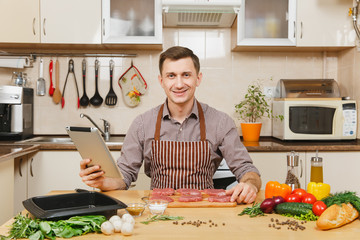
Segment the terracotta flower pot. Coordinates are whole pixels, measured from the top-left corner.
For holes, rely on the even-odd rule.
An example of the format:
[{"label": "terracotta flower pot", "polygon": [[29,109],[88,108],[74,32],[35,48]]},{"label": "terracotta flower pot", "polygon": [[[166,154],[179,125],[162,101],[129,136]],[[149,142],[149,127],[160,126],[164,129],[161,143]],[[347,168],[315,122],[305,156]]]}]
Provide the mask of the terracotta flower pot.
[{"label": "terracotta flower pot", "polygon": [[258,142],[259,140],[262,123],[241,123],[242,134],[243,136],[243,140],[247,142]]}]

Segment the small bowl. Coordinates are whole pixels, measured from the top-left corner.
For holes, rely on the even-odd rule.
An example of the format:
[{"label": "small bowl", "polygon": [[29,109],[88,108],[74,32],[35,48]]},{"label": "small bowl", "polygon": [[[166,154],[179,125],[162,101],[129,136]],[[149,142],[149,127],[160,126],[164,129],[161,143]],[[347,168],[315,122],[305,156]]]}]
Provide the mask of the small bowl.
[{"label": "small bowl", "polygon": [[151,214],[156,215],[162,215],[165,211],[167,207],[169,202],[165,200],[149,200],[148,203],[148,207],[151,213]]},{"label": "small bowl", "polygon": [[144,211],[144,210],[146,206],[146,204],[144,203],[131,203],[127,204],[127,206],[126,211],[131,215],[134,217],[136,217],[141,216]]}]

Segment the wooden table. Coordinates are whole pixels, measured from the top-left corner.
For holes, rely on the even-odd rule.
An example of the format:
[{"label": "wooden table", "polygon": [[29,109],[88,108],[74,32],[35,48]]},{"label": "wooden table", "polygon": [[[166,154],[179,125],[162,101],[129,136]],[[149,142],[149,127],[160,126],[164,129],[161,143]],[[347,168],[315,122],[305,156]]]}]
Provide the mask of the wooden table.
[{"label": "wooden table", "polygon": [[[284,239],[294,239],[307,240],[314,239],[318,240],[343,239],[360,239],[360,223],[359,219],[347,225],[340,228],[327,231],[323,231],[316,229],[315,222],[309,222],[302,224],[307,228],[303,231],[299,230],[295,231],[287,229],[287,226],[283,226],[278,230],[268,226],[272,224],[271,219],[277,219],[281,222],[293,218],[288,218],[275,214],[267,214],[266,216],[251,218],[247,215],[237,216],[244,208],[251,205],[237,205],[236,207],[218,208],[167,208],[165,214],[173,216],[183,216],[184,220],[179,221],[178,225],[174,225],[173,221],[163,222],[154,222],[147,225],[140,223],[150,216],[149,210],[147,208],[141,217],[135,218],[136,222],[132,236],[124,237],[120,233],[109,236],[94,234],[88,234],[81,237],[75,237],[71,239],[173,239],[255,239],[272,239],[277,240]],[[126,191],[113,191],[105,193],[115,198],[119,199],[125,203],[136,202],[141,202],[141,197],[148,195],[150,191],[128,190]],[[0,234],[6,235],[13,220],[12,219],[0,227]],[[189,224],[181,225],[181,222],[196,221],[198,220],[208,222],[198,227]],[[264,193],[260,192],[256,201],[262,201]],[[66,193],[65,191],[54,191],[49,194],[57,194]],[[217,224],[217,227],[214,226],[210,227],[209,220]],[[125,210],[119,210],[120,216]]]}]

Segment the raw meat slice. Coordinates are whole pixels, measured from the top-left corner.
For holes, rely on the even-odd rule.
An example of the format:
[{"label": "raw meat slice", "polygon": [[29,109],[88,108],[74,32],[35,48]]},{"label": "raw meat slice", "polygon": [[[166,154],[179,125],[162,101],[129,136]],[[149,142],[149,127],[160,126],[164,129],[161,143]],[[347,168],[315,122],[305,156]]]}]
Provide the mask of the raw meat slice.
[{"label": "raw meat slice", "polygon": [[226,194],[225,190],[223,189],[204,189],[204,191],[203,189],[204,193],[210,196],[225,196]]},{"label": "raw meat slice", "polygon": [[168,196],[174,195],[175,191],[173,188],[164,188],[162,189],[158,188],[154,188],[152,192],[154,194]]},{"label": "raw meat slice", "polygon": [[165,195],[153,194],[152,194],[149,199],[150,200],[165,200],[169,202],[169,203],[175,201],[170,197]]},{"label": "raw meat slice", "polygon": [[209,202],[230,202],[230,200],[231,196],[230,196],[224,195],[226,196],[209,196],[208,199]]},{"label": "raw meat slice", "polygon": [[202,201],[203,197],[202,199],[202,196],[187,195],[183,195],[179,197],[178,201],[181,202],[195,202]]},{"label": "raw meat slice", "polygon": [[200,191],[197,189],[188,189],[182,188],[184,189],[178,189],[175,191],[181,194],[179,195],[185,195],[200,196],[202,195]]}]

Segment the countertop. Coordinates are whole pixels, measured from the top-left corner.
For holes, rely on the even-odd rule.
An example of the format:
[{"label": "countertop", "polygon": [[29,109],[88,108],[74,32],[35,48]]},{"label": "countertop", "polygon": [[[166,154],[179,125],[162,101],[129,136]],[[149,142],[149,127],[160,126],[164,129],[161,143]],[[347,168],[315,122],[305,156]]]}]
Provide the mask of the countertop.
[{"label": "countertop", "polygon": [[33,152],[40,150],[40,145],[36,144],[26,145],[22,144],[6,143],[1,143],[0,146],[0,162],[10,160],[8,159],[13,159],[20,156],[26,155]]},{"label": "countertop", "polygon": [[[128,237],[124,237],[119,233],[108,236],[93,233],[84,235],[75,239],[150,239],[243,239],[275,239],[273,240],[304,239],[330,240],[335,239],[354,239],[359,238],[360,230],[360,222],[358,219],[351,223],[340,228],[324,231],[317,229],[315,222],[308,222],[301,224],[301,221],[275,214],[266,214],[266,216],[251,218],[247,215],[237,216],[244,208],[252,205],[237,205],[236,207],[216,208],[167,208],[165,214],[173,216],[183,216],[185,220],[179,220],[177,225],[171,221],[153,222],[148,225],[140,223],[150,216],[149,210],[147,208],[141,217],[135,218],[136,223],[132,235]],[[119,190],[105,193],[126,203],[137,202],[141,202],[141,197],[149,195],[149,190]],[[287,225],[282,225],[280,230],[268,226],[275,223],[277,218],[281,223],[287,220],[296,221],[306,229],[296,231],[288,229]],[[0,234],[6,235],[13,220],[12,218],[0,227]],[[180,224],[183,222],[193,222],[198,220],[207,222],[197,227],[191,224]],[[260,190],[256,202],[264,200],[264,192]],[[68,193],[64,191],[54,191],[50,194],[57,194]],[[118,214],[121,215],[125,210],[119,210]],[[210,219],[215,225],[210,224]],[[270,221],[273,217],[274,222]]]},{"label": "countertop", "polygon": [[[282,141],[272,137],[261,137],[259,142],[243,142],[243,143],[249,152],[270,152],[309,151],[360,151],[360,139],[343,141]],[[25,142],[21,143],[17,142],[0,142],[0,162],[36,151],[41,150],[77,150],[73,143],[43,143]],[[108,146],[111,151],[120,151],[123,144],[113,143]]]}]

